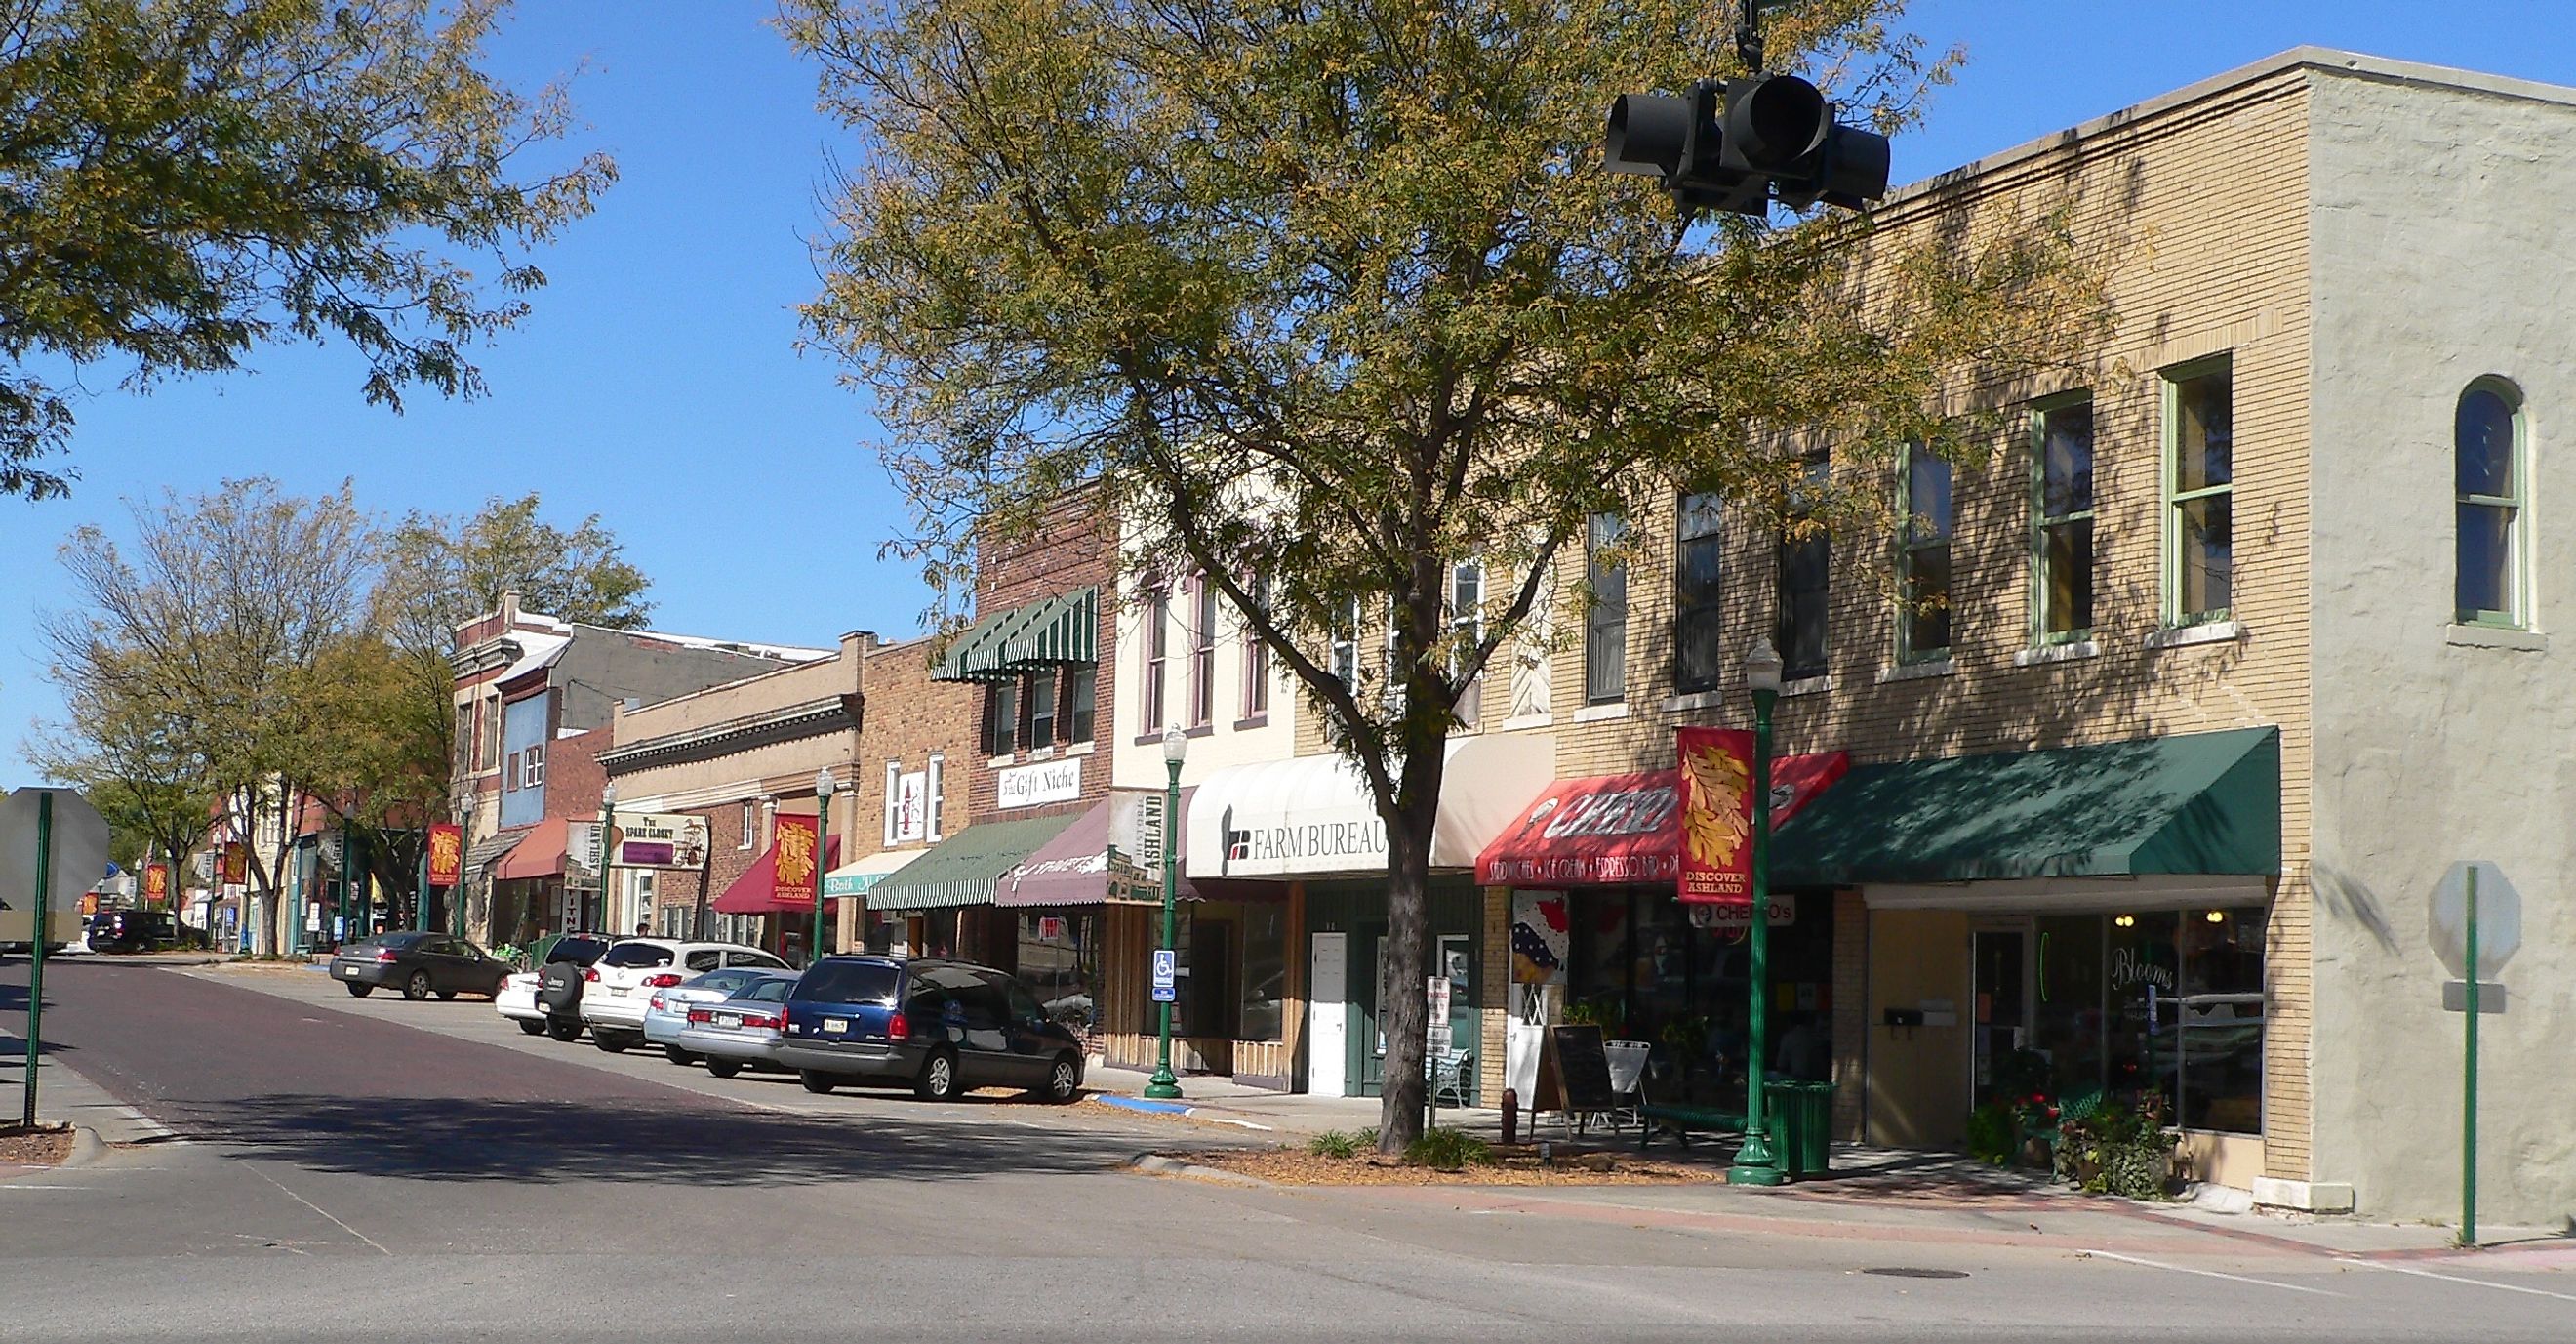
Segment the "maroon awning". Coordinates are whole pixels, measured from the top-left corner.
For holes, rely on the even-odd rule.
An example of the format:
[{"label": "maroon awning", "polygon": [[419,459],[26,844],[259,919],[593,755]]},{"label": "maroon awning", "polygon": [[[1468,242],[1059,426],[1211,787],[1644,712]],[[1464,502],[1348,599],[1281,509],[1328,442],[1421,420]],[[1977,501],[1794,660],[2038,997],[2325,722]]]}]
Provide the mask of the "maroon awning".
[{"label": "maroon awning", "polygon": [[[1594,885],[1663,885],[1677,882],[1679,874],[1679,835],[1673,819],[1678,800],[1678,769],[1560,780],[1522,812],[1521,819],[1494,840],[1479,857],[1476,870],[1479,884],[1533,888]],[[1774,825],[1785,821],[1848,770],[1847,752],[1777,757],[1773,767],[1772,818]]]},{"label": "maroon awning", "polygon": [[[1122,854],[1113,866],[1109,854],[1111,804],[1106,801],[1093,807],[997,881],[994,904],[1004,907],[1075,906],[1137,901],[1160,901],[1162,873],[1144,869]],[[1196,789],[1180,790],[1180,812],[1165,829],[1172,838],[1185,846],[1187,808]],[[1180,899],[1199,899],[1199,894],[1185,875],[1177,886]],[[1186,861],[1185,847],[1176,851],[1175,860]]]}]

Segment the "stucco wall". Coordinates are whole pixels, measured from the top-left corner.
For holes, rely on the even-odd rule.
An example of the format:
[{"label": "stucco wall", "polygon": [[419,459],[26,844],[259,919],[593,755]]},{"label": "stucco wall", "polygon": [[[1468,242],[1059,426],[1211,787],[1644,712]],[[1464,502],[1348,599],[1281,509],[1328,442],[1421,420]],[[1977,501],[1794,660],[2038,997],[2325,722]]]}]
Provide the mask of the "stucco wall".
[{"label": "stucco wall", "polygon": [[[2565,1064],[2576,1015],[2567,990],[2576,930],[2564,893],[2576,854],[2576,616],[2576,530],[2556,505],[2576,496],[2576,463],[2555,432],[2576,397],[2576,268],[2566,247],[2576,200],[2575,89],[2479,92],[2344,75],[2317,76],[2311,105],[2314,230],[2314,579],[2317,1180],[2350,1182],[2364,1216],[2453,1218],[2459,1203],[2461,1017],[2440,1010],[2443,970],[2429,944],[2431,893],[2454,859],[2495,860],[2523,896],[2523,947],[2505,969],[2509,1011],[2485,1022],[2482,1216],[2490,1222],[2559,1225],[2576,1212],[2576,1076]],[[2538,648],[2473,647],[2453,641],[2453,414],[2463,387],[2482,374],[2510,378],[2525,394],[2535,476],[2530,493]]]}]

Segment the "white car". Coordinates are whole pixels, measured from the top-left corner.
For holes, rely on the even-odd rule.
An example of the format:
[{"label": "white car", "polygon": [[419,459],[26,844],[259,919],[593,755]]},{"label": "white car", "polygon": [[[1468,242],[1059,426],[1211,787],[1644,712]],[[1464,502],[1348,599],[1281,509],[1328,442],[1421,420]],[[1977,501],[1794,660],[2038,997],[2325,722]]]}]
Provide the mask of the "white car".
[{"label": "white car", "polygon": [[730,943],[693,942],[651,937],[622,939],[607,949],[584,973],[578,1013],[600,1049],[614,1053],[644,1042],[643,1024],[653,993],[677,987],[698,974],[725,968],[746,968],[783,971],[789,969],[782,959],[756,948]]},{"label": "white car", "polygon": [[[495,1008],[502,1017],[517,1022],[523,1032],[530,1035],[551,1034],[559,1041],[575,1040],[582,1030],[577,995],[552,1010],[541,994],[542,968],[510,974],[495,995]],[[573,934],[554,940],[547,949],[547,963],[559,963],[575,972],[570,989],[579,990],[578,970],[595,962],[614,942],[604,935]]]}]

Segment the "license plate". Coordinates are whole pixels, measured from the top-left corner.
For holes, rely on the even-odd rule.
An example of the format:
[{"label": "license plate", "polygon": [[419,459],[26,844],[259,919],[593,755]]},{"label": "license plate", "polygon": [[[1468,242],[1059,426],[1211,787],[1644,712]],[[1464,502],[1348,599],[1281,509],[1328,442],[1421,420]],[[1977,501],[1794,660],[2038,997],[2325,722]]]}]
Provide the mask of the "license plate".
[{"label": "license plate", "polygon": [[732,1014],[719,1014],[714,1019],[715,1025],[726,1028],[739,1028],[742,1023],[741,1016]]},{"label": "license plate", "polygon": [[825,1018],[822,1023],[822,1029],[827,1032],[846,1033],[851,1025],[847,1019],[833,1018]]},{"label": "license plate", "polygon": [[347,966],[334,967],[334,974],[344,977],[354,977],[357,973],[356,968]]}]

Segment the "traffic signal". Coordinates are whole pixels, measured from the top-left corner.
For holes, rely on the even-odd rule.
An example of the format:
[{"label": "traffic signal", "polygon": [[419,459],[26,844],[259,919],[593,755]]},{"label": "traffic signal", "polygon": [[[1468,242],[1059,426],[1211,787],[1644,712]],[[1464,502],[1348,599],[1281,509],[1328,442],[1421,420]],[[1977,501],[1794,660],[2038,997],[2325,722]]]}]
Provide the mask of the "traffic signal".
[{"label": "traffic signal", "polygon": [[1724,82],[1702,80],[1685,96],[1630,94],[1613,101],[1604,138],[1605,165],[1610,171],[1659,177],[1688,217],[1702,207],[1766,215],[1772,198],[1799,210],[1819,202],[1856,209],[1885,195],[1891,161],[1886,137],[1834,121],[1835,108],[1813,84],[1792,75],[1770,75]]}]

